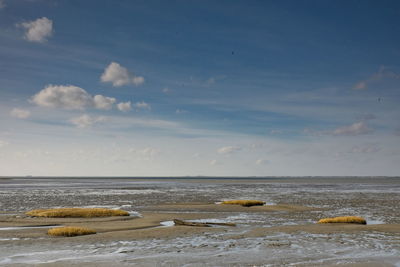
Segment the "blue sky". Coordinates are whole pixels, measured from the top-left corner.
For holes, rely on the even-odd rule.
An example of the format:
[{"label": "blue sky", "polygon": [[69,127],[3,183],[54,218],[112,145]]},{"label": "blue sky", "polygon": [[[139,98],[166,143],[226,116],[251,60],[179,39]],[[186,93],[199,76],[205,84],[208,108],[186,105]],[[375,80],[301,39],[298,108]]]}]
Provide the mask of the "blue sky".
[{"label": "blue sky", "polygon": [[397,175],[400,161],[400,38],[397,27],[400,23],[400,2],[392,1],[135,1],[0,0],[0,175],[119,175],[134,176],[215,175],[237,176],[268,175]]}]

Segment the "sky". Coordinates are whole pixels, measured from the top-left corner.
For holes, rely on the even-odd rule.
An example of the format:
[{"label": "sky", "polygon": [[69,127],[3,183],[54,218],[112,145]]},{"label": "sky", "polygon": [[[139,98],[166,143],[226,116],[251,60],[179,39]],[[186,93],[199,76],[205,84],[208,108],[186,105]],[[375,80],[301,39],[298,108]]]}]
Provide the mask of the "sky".
[{"label": "sky", "polygon": [[400,1],[310,0],[291,1],[223,0],[216,1],[46,0],[0,0],[0,176],[317,176],[400,176],[400,67]]}]

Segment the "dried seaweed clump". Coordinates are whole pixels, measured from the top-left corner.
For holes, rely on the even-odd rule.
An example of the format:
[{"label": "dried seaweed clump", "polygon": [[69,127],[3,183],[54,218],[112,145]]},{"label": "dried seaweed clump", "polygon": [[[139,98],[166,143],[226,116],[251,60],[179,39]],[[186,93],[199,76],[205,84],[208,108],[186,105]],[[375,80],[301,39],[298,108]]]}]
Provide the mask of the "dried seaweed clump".
[{"label": "dried seaweed clump", "polygon": [[84,235],[96,234],[96,231],[92,229],[83,227],[74,227],[70,226],[72,227],[63,227],[53,228],[48,230],[48,235],[55,236],[64,236],[68,237]]},{"label": "dried seaweed clump", "polygon": [[25,213],[26,215],[34,217],[46,217],[50,218],[51,217],[55,218],[78,217],[83,217],[87,218],[92,217],[98,217],[121,216],[129,216],[129,212],[122,210],[117,210],[101,208],[58,208],[56,209],[43,209],[33,210]]},{"label": "dried seaweed clump", "polygon": [[317,222],[320,223],[349,223],[362,224],[366,224],[366,220],[364,218],[355,216],[344,216],[342,217],[327,218],[321,219]]},{"label": "dried seaweed clump", "polygon": [[223,201],[222,204],[239,205],[247,207],[254,206],[261,206],[265,204],[265,202],[264,201],[254,200],[229,200],[227,201]]}]

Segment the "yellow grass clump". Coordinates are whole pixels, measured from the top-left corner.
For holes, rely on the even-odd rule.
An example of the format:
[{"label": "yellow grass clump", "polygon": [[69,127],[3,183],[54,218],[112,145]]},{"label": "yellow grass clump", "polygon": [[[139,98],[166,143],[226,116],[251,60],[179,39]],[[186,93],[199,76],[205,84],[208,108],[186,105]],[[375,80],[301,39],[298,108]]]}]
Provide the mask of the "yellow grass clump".
[{"label": "yellow grass clump", "polygon": [[121,216],[129,216],[129,213],[126,211],[101,208],[58,208],[54,209],[43,209],[33,210],[25,213],[26,215],[34,217],[51,217],[56,218],[77,217],[83,217],[87,218],[92,217],[98,217]]},{"label": "yellow grass clump", "polygon": [[344,216],[342,217],[327,218],[321,219],[317,222],[320,223],[349,223],[362,224],[366,224],[366,220],[364,218],[355,216]]},{"label": "yellow grass clump", "polygon": [[55,236],[65,236],[69,237],[76,236],[85,235],[96,234],[96,231],[92,229],[88,228],[80,227],[60,227],[56,228],[53,228],[48,230],[48,235]]},{"label": "yellow grass clump", "polygon": [[228,201],[223,201],[222,204],[239,205],[247,207],[254,206],[260,206],[265,204],[265,202],[264,201],[254,200],[226,200]]}]

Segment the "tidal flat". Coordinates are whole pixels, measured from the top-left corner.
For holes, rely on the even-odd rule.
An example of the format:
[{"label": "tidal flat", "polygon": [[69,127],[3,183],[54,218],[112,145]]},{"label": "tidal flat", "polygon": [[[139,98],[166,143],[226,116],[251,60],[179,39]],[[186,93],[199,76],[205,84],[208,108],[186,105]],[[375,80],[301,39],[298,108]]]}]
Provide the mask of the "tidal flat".
[{"label": "tidal flat", "polygon": [[[111,266],[225,266],[400,266],[400,178],[390,177],[355,177],[241,178],[154,178],[150,179],[130,178],[54,178],[0,178],[0,264],[8,266]],[[27,216],[25,212],[35,209],[66,208],[72,207],[120,209],[129,212],[130,216],[92,218],[43,218]],[[47,235],[48,229],[61,226],[87,227],[95,230],[96,234],[72,237],[54,237]],[[322,218],[350,215],[364,217],[367,225],[345,224],[316,224]],[[175,219],[198,222],[232,223],[237,226],[213,226],[209,227],[175,226],[171,222]],[[221,205],[221,201],[233,199],[256,199],[266,202],[264,206],[243,207],[238,205]]]}]

